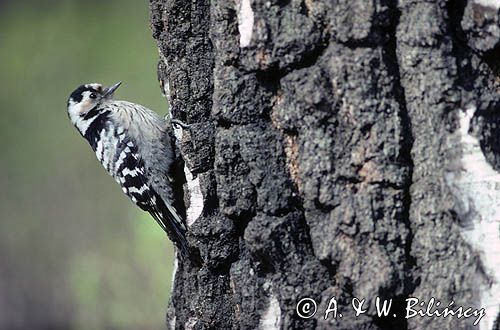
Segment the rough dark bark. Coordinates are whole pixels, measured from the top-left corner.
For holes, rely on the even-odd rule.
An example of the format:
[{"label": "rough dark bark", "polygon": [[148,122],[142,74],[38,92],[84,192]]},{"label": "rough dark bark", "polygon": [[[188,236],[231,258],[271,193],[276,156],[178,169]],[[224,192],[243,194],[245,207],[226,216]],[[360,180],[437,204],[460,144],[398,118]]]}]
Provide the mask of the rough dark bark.
[{"label": "rough dark bark", "polygon": [[[244,1],[208,0],[150,0],[152,29],[161,54],[158,73],[169,99],[173,117],[190,123],[192,128],[181,144],[190,171],[199,176],[206,206],[203,214],[190,228],[190,242],[198,247],[205,264],[200,269],[185,263],[178,266],[168,317],[175,329],[246,329],[265,328],[266,314],[277,300],[280,329],[357,329],[468,329],[472,322],[450,318],[377,318],[373,308],[356,318],[350,306],[351,297],[393,299],[394,312],[402,316],[407,297],[437,298],[445,304],[454,299],[456,305],[472,306],[477,302],[478,254],[462,240],[453,197],[442,177],[461,152],[447,147],[447,139],[457,128],[458,112],[474,103],[477,117],[481,117],[481,148],[493,168],[500,168],[498,117],[499,10],[464,1],[395,1],[391,0],[283,1],[252,0],[251,40],[242,45],[239,22]],[[296,313],[296,303],[305,296],[318,301],[318,315],[302,320]],[[331,297],[336,296],[343,318],[323,320],[324,311]]]}]

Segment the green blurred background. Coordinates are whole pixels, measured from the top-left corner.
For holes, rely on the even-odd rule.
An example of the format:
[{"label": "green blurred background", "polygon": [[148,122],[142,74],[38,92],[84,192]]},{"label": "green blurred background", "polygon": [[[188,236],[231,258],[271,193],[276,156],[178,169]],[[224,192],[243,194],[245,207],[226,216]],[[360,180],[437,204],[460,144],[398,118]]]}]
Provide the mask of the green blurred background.
[{"label": "green blurred background", "polygon": [[124,0],[106,1],[72,0],[50,1],[0,1],[0,144],[1,148],[0,171],[0,329],[12,330],[31,329],[164,329],[166,308],[170,288],[172,261],[172,247],[161,230],[149,216],[133,206],[97,161],[90,148],[71,125],[66,113],[66,100],[72,90],[82,83],[99,82],[108,85],[121,80],[123,84],[115,97],[142,104],[163,114],[167,111],[167,105],[161,94],[156,76],[157,50],[149,28],[148,1]]}]

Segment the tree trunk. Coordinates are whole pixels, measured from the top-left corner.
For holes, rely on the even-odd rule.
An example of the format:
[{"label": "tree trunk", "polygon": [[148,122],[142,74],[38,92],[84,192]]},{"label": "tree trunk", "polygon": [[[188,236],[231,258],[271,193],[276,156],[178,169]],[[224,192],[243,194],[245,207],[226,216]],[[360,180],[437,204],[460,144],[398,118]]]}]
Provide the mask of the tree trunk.
[{"label": "tree trunk", "polygon": [[[150,0],[152,29],[160,51],[159,77],[171,107],[172,116],[192,125],[182,134],[181,149],[187,165],[202,190],[203,213],[190,221],[189,243],[198,248],[204,263],[201,268],[185,262],[178,264],[168,314],[168,326],[177,329],[469,329],[479,318],[481,329],[493,329],[499,306],[500,254],[500,178],[499,88],[500,37],[498,4],[457,1],[386,1],[338,0],[334,1],[202,0]],[[424,310],[433,296],[442,308],[473,307],[478,313],[468,318],[453,316],[407,316],[411,296],[426,304],[413,307]],[[393,302],[389,316],[378,317],[375,297]],[[365,313],[355,316],[352,298],[365,299]],[[299,301],[306,297],[314,300],[318,309],[315,315],[312,301]],[[324,318],[328,306],[339,308]],[[487,316],[479,316],[484,306]]]}]

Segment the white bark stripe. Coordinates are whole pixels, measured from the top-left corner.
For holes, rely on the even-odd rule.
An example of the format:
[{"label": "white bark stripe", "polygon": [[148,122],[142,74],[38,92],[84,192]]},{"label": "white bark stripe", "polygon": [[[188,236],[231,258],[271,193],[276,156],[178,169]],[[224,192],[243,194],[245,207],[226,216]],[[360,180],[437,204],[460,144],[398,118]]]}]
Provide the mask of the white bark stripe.
[{"label": "white bark stripe", "polygon": [[251,39],[253,31],[254,19],[254,14],[251,5],[250,0],[239,0],[239,7],[237,12],[238,22],[238,28],[240,36],[240,46],[241,48],[249,46]]},{"label": "white bark stripe", "polygon": [[467,225],[462,232],[464,238],[478,254],[488,277],[480,286],[480,307],[485,308],[486,314],[480,323],[480,330],[491,330],[499,312],[500,302],[500,174],[491,167],[486,160],[480,146],[478,139],[469,133],[472,118],[476,107],[471,107],[465,112],[461,111],[460,116],[459,142],[463,153],[461,160],[462,168],[456,171],[447,173],[445,177],[446,181],[459,204],[457,211],[461,219],[466,221]]}]

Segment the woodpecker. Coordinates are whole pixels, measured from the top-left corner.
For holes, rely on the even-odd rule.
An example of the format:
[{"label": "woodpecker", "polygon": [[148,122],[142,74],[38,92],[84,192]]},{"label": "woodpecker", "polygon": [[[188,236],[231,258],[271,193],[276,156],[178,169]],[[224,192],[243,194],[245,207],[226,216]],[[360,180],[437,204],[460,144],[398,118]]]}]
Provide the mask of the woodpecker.
[{"label": "woodpecker", "polygon": [[67,102],[67,110],[70,120],[83,137],[87,140],[102,165],[121,187],[124,193],[139,207],[150,214],[167,234],[184,256],[189,256],[186,236],[185,209],[183,201],[183,185],[186,181],[183,170],[184,164],[176,146],[171,121],[162,118],[152,111],[138,104],[113,99],[114,92],[121,84],[121,82],[107,88],[97,83],[82,84],[72,92]]}]

